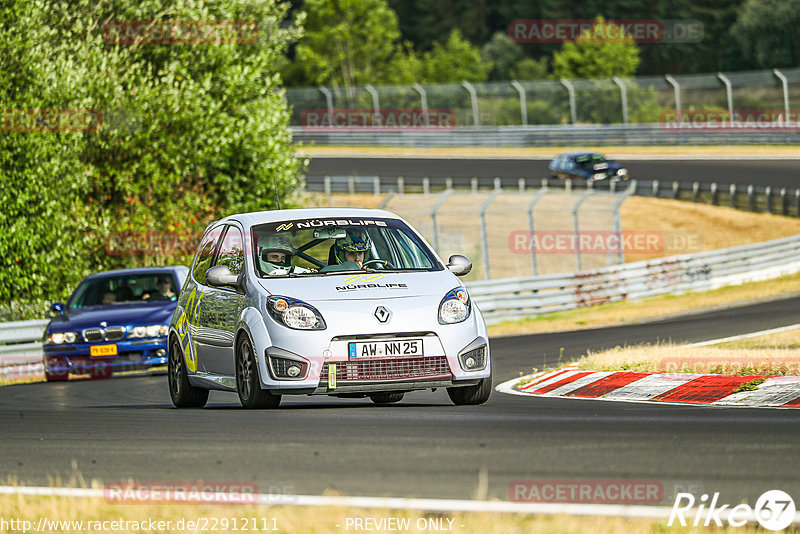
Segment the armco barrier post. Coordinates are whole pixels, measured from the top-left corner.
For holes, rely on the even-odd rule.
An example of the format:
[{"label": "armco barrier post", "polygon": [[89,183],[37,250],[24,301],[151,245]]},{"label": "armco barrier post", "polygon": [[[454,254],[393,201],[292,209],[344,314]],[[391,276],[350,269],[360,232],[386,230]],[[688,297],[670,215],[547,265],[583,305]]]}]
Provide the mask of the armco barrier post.
[{"label": "armco barrier post", "polygon": [[659,180],[653,180],[652,185],[652,195],[657,198],[659,195]]},{"label": "armco barrier post", "polygon": [[486,225],[486,212],[489,206],[502,191],[501,189],[496,189],[491,194],[487,200],[481,205],[479,213],[480,221],[480,235],[481,239],[482,255],[484,266],[484,279],[490,279],[489,251],[488,246],[488,233]]},{"label": "armco barrier post", "polygon": [[430,181],[428,177],[424,177],[422,181],[423,191],[423,195],[428,196],[430,193]]},{"label": "armco barrier post", "polygon": [[324,187],[324,192],[327,196],[331,194],[331,178],[329,175],[325,175],[323,179]]},{"label": "armco barrier post", "polygon": [[453,190],[453,178],[451,177],[447,177],[445,180],[445,186],[446,190]]},{"label": "armco barrier post", "polygon": [[495,177],[493,181],[494,189],[496,191],[501,189],[501,180],[499,177]]},{"label": "armco barrier post", "polygon": [[470,181],[471,191],[472,194],[477,194],[478,192],[478,179],[477,177],[473,177]]},{"label": "armco barrier post", "polygon": [[711,197],[711,204],[713,205],[717,205],[717,199],[718,185],[716,182],[712,182],[710,187]]},{"label": "armco barrier post", "polygon": [[781,214],[785,216],[786,215],[788,214],[788,208],[786,190],[785,188],[781,188],[780,192],[781,204]]},{"label": "armco barrier post", "polygon": [[375,196],[379,196],[381,188],[380,183],[380,177],[378,176],[374,176],[373,179],[373,192]]},{"label": "armco barrier post", "polygon": [[795,216],[800,217],[800,189],[796,189],[795,192]]},{"label": "armco barrier post", "polygon": [[679,193],[680,185],[678,181],[673,181],[672,187],[673,199],[678,199],[679,197]]},{"label": "armco barrier post", "polygon": [[772,210],[772,201],[771,203],[772,197],[772,190],[771,186],[767,186],[765,189],[765,198],[766,212],[771,214]]},{"label": "armco barrier post", "polygon": [[730,187],[730,205],[733,209],[737,207],[736,200],[737,189],[736,184],[731,184]]},{"label": "armco barrier post", "polygon": [[700,186],[699,182],[693,182],[692,188],[693,202],[697,203],[699,200],[699,194]]},{"label": "armco barrier post", "polygon": [[398,176],[397,179],[397,191],[399,195],[403,195],[404,193],[404,179],[402,176]]},{"label": "armco barrier post", "polygon": [[347,177],[348,189],[349,194],[351,194],[351,195],[355,193],[355,177],[351,175]]},{"label": "armco barrier post", "polygon": [[526,188],[525,178],[519,178],[518,181],[518,189],[520,193],[524,193]]},{"label": "armco barrier post", "polygon": [[[528,217],[529,238],[533,244],[533,238],[535,234],[534,213],[535,206],[548,191],[548,188],[545,184],[536,194],[527,207]],[[534,275],[538,275],[538,264],[536,251],[535,247],[531,243],[531,250],[530,250],[533,273]]]},{"label": "armco barrier post", "polygon": [[751,213],[755,211],[754,186],[751,184],[747,186],[748,204],[748,209]]}]

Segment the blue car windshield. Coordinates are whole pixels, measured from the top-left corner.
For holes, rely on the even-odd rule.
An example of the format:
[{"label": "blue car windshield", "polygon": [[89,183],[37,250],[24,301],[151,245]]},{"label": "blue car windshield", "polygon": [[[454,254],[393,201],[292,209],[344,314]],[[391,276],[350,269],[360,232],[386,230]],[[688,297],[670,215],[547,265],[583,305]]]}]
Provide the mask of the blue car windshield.
[{"label": "blue car windshield", "polygon": [[84,280],[78,287],[67,302],[67,308],[71,309],[95,306],[108,306],[134,302],[176,301],[178,291],[172,273],[158,272],[156,273],[141,273],[101,277]]},{"label": "blue car windshield", "polygon": [[365,269],[392,271],[429,271],[443,268],[428,248],[408,226],[399,220],[355,217],[343,217],[281,221],[254,226],[252,230],[253,247],[257,272],[260,277],[287,276],[311,276]]}]

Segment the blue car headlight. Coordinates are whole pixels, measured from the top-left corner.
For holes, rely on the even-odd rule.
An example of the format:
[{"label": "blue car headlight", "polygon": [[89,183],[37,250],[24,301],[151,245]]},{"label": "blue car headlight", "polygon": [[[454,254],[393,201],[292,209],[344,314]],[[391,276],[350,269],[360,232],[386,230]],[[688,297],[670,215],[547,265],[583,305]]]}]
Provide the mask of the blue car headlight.
[{"label": "blue car headlight", "polygon": [[136,326],[131,329],[127,337],[130,338],[145,338],[166,337],[169,328],[168,325],[146,325],[144,326]]},{"label": "blue car headlight", "polygon": [[54,345],[75,343],[77,339],[77,334],[74,332],[56,332],[48,335],[47,338],[47,344],[54,344]]},{"label": "blue car headlight", "polygon": [[471,308],[471,302],[466,289],[462,287],[458,287],[448,292],[440,302],[438,314],[438,320],[440,324],[453,324],[465,321],[469,317]]},{"label": "blue car headlight", "polygon": [[280,323],[290,328],[300,330],[324,330],[326,326],[324,319],[318,310],[312,306],[300,300],[282,296],[269,296],[267,303],[268,311],[273,318]]}]

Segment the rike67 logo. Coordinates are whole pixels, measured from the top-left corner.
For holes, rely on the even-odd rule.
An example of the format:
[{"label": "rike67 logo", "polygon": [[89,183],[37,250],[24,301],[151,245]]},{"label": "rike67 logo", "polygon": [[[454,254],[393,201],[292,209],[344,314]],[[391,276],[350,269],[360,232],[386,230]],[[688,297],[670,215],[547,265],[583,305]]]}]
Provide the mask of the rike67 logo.
[{"label": "rike67 logo", "polygon": [[690,520],[692,526],[710,526],[712,523],[717,526],[723,526],[723,522],[727,522],[730,526],[737,527],[745,525],[748,521],[757,522],[765,529],[775,531],[783,530],[793,523],[795,519],[796,509],[795,504],[791,496],[780,490],[768,490],[758,498],[754,507],[744,504],[733,506],[727,504],[723,505],[718,504],[719,492],[714,493],[709,502],[709,494],[704,494],[700,497],[696,511],[692,512],[696,502],[695,496],[690,493],[678,493],[669,518],[668,526],[673,526],[677,518],[680,526],[687,526]]}]

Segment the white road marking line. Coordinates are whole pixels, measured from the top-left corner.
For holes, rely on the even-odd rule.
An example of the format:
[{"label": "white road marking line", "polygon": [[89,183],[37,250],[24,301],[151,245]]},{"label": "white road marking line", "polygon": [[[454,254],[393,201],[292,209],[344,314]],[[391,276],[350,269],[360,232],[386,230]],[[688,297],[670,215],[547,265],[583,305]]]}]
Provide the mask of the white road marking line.
[{"label": "white road marking line", "polygon": [[596,372],[578,379],[572,382],[559,387],[544,394],[544,396],[557,396],[564,395],[615,373],[615,371],[611,372]]},{"label": "white road marking line", "polygon": [[772,329],[755,332],[722,338],[700,342],[684,345],[687,347],[699,347],[718,344],[731,341],[742,339],[783,332],[800,328],[800,324],[796,324]]},{"label": "white road marking line", "polygon": [[668,392],[703,375],[699,374],[652,374],[644,377],[619,388],[606,394],[601,398],[632,400],[648,400]]}]

